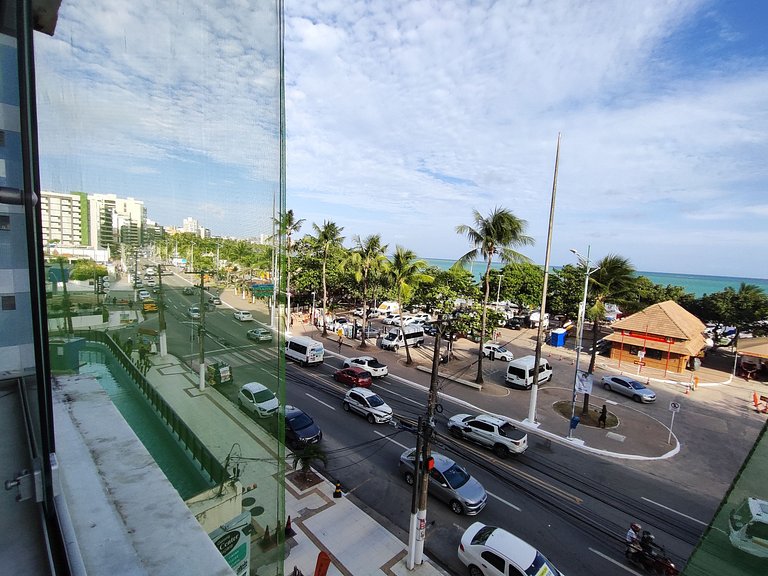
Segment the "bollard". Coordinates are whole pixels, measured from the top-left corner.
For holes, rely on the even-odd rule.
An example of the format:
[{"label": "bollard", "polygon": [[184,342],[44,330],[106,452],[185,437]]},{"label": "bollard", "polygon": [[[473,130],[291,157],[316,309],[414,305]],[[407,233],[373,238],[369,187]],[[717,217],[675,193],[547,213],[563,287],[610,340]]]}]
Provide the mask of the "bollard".
[{"label": "bollard", "polygon": [[341,484],[337,482],[333,494],[333,498],[340,498],[342,497]]}]

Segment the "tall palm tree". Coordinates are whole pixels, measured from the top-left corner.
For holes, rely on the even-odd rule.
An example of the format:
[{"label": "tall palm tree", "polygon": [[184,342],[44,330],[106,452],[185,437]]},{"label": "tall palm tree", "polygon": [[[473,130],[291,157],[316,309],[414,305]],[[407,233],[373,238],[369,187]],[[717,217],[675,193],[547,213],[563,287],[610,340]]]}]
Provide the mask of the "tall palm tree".
[{"label": "tall palm tree", "polygon": [[504,263],[529,261],[529,259],[513,249],[513,247],[533,244],[534,240],[525,234],[527,222],[517,217],[507,208],[496,207],[487,217],[483,217],[477,210],[473,210],[473,215],[475,227],[463,224],[456,227],[456,233],[465,236],[475,247],[464,255],[456,262],[455,266],[463,267],[481,255],[486,263],[484,278],[485,291],[482,310],[481,331],[478,352],[478,368],[475,383],[483,383],[482,368],[483,355],[482,350],[486,333],[487,307],[490,291],[490,268],[495,255]]},{"label": "tall palm tree", "polygon": [[[424,273],[428,263],[423,260],[417,260],[415,252],[398,245],[389,268],[389,276],[396,290],[396,297],[399,310],[403,310],[403,301],[409,297],[414,287],[420,283],[433,282],[433,277]],[[407,338],[405,337],[406,365],[412,364]],[[400,317],[400,328],[404,335],[403,313]]]},{"label": "tall palm tree", "polygon": [[286,243],[286,287],[287,305],[286,330],[290,332],[291,322],[290,282],[291,278],[291,253],[293,248],[292,241],[292,234],[298,232],[305,220],[303,219],[296,219],[293,210],[289,209],[279,218],[274,220],[278,228],[278,232],[281,237],[285,237]]},{"label": "tall palm tree", "polygon": [[[605,317],[605,304],[610,303],[621,305],[632,292],[635,281],[634,268],[628,259],[613,254],[609,254],[596,263],[597,268],[589,277],[589,294],[593,302],[592,306],[586,311],[586,317],[592,320],[592,334],[593,342],[588,370],[588,374],[593,374],[596,361],[599,320]],[[589,406],[589,394],[585,394],[582,414],[587,414]]]},{"label": "tall palm tree", "polygon": [[[375,272],[386,270],[388,266],[388,261],[386,257],[386,251],[389,245],[382,245],[380,234],[367,236],[363,241],[358,234],[353,237],[354,246],[344,266],[351,268],[358,283],[362,284],[363,302],[368,303],[368,283]],[[364,312],[362,322],[362,337],[361,348],[367,348],[366,335],[367,318]]]},{"label": "tall palm tree", "polygon": [[343,227],[339,227],[336,223],[325,220],[321,228],[313,222],[313,228],[317,235],[311,238],[314,245],[318,251],[322,260],[322,291],[323,313],[323,330],[322,335],[327,337],[327,324],[326,320],[327,312],[327,265],[330,253],[336,247],[341,248],[344,238],[341,234]]}]

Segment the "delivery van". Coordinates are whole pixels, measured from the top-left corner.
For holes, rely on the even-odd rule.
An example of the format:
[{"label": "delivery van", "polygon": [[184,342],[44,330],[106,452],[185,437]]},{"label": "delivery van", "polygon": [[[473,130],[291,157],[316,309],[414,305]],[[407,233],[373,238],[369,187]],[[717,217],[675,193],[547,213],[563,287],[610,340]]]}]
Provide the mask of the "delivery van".
[{"label": "delivery van", "polygon": [[288,339],[286,343],[285,353],[287,359],[291,359],[306,366],[324,363],[324,348],[322,343],[305,336],[296,336]]},{"label": "delivery van", "polygon": [[391,329],[382,339],[381,346],[384,349],[397,351],[401,346],[404,347],[407,339],[408,346],[417,347],[421,345],[424,341],[424,334],[422,325],[406,325],[402,331],[399,327]]},{"label": "delivery van", "polygon": [[[535,355],[528,355],[509,361],[505,378],[505,383],[511,387],[525,389],[531,389],[534,382],[534,375]],[[550,381],[553,373],[550,363],[545,359],[540,357],[538,375],[538,384]]]},{"label": "delivery van", "polygon": [[400,312],[399,305],[396,301],[384,301],[379,304],[377,311],[380,316],[386,317],[390,315],[397,314]]}]

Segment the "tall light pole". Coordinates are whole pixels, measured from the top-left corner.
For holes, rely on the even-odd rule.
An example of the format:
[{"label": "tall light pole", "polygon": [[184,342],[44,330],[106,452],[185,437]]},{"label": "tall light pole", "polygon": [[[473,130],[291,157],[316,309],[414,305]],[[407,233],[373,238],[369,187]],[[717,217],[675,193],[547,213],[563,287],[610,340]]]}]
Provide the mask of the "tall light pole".
[{"label": "tall light pole", "polygon": [[579,369],[580,355],[582,347],[583,331],[585,321],[586,303],[588,291],[588,287],[590,275],[599,269],[599,267],[590,270],[590,252],[591,246],[588,246],[587,254],[586,258],[582,257],[575,249],[570,250],[578,259],[580,264],[585,265],[585,278],[583,296],[579,309],[577,323],[577,331],[578,337],[577,341],[575,367],[572,394],[572,406],[571,419],[569,422],[569,428],[568,437],[571,438],[574,430],[573,423],[573,419],[575,415],[575,409],[577,390],[577,385],[579,377]]},{"label": "tall light pole", "polygon": [[313,291],[311,292],[312,298],[312,306],[311,311],[310,322],[314,327],[315,323],[315,299],[316,293],[317,292]]}]

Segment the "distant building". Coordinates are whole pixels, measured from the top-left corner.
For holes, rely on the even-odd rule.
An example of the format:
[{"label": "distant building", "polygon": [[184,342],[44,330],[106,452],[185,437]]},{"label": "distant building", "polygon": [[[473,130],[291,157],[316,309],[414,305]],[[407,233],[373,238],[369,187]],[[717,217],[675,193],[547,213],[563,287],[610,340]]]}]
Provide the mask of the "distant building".
[{"label": "distant building", "polygon": [[92,194],[88,196],[89,210],[89,228],[90,232],[89,245],[99,248],[109,248],[113,255],[119,244],[136,247],[144,245],[143,234],[146,222],[146,209],[142,201],[131,198],[120,198],[113,194]]},{"label": "distant building", "polygon": [[183,220],[181,231],[184,232],[196,234],[199,234],[200,226],[198,222],[195,218],[189,217]]},{"label": "distant building", "polygon": [[41,191],[42,229],[44,246],[56,245],[70,247],[88,246],[88,205],[86,196],[82,193],[61,193],[49,191]]}]

